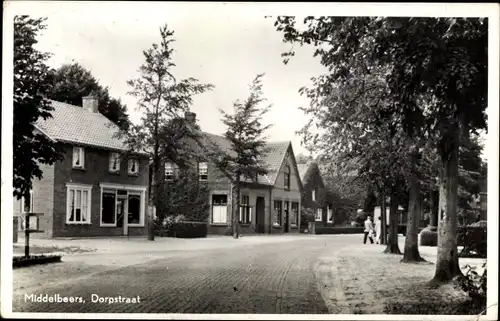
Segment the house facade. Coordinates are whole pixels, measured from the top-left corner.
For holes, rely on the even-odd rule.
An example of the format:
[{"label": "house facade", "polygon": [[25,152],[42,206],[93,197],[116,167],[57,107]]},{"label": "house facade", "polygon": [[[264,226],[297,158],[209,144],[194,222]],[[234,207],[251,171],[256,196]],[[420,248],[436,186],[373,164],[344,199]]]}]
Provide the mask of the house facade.
[{"label": "house facade", "polygon": [[[301,184],[291,142],[278,142],[266,144],[268,152],[263,160],[268,170],[267,175],[260,175],[253,181],[245,180],[240,183],[240,201],[239,218],[240,234],[247,234],[263,233],[268,234],[291,233],[299,233],[301,200],[300,196]],[[208,216],[208,234],[231,234],[232,228],[232,185],[227,177],[222,174],[211,161],[207,159],[192,165],[197,166],[199,182],[208,185],[209,191],[208,202],[210,206]],[[201,136],[207,145],[214,144],[223,150],[227,151],[231,150],[230,143],[222,136],[202,132]],[[171,163],[165,163],[165,178],[175,175],[176,166]],[[196,122],[195,113],[189,113],[185,116],[192,122]]]},{"label": "house facade", "polygon": [[[97,111],[97,97],[83,97],[83,107],[52,101],[52,118],[38,121],[35,127],[37,132],[62,145],[64,159],[52,165],[39,165],[44,175],[41,179],[33,179],[29,199],[14,200],[14,211],[16,215],[25,212],[44,213],[39,219],[39,228],[44,233],[33,233],[32,237],[54,238],[59,237],[113,236],[128,235],[140,235],[147,234],[147,193],[149,164],[148,155],[129,153],[122,139],[117,136],[118,127]],[[24,225],[22,219],[18,228],[22,230]]]},{"label": "house facade", "polygon": [[315,162],[310,162],[306,164],[298,164],[298,168],[303,187],[303,189],[301,194],[302,206],[312,210],[314,215],[315,226],[330,226],[334,224],[333,208],[331,203],[328,199],[328,192],[325,186],[318,164]]}]

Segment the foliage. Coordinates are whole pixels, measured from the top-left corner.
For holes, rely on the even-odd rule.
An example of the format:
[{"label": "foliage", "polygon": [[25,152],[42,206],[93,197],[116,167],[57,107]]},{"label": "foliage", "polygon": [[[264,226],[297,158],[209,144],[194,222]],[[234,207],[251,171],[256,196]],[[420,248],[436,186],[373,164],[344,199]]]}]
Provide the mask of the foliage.
[{"label": "foliage", "polygon": [[204,184],[200,183],[196,172],[190,169],[185,169],[179,171],[172,181],[165,181],[159,191],[159,200],[157,206],[156,214],[159,221],[163,222],[165,218],[172,218],[177,217],[177,220],[182,220],[202,222],[206,222],[208,218],[209,208],[209,200],[208,187]]},{"label": "foliage", "polygon": [[81,65],[77,63],[72,63],[63,65],[51,73],[52,85],[50,92],[48,94],[48,98],[58,101],[68,103],[77,106],[81,106],[82,102],[82,97],[92,94],[97,96],[98,100],[98,106],[99,112],[121,128],[127,130],[129,123],[128,116],[126,112],[127,109],[120,99],[111,98],[109,92],[109,87],[103,87],[90,72]]},{"label": "foliage", "polygon": [[418,315],[478,315],[484,312],[484,307],[476,307],[472,300],[456,302],[448,302],[448,301],[425,298],[421,300],[409,302],[390,302],[385,305],[384,310],[384,314]]},{"label": "foliage", "polygon": [[457,242],[458,246],[463,246],[462,251],[458,254],[462,257],[467,257],[472,256],[485,258],[487,254],[487,226],[470,226],[459,226],[457,229]]},{"label": "foliage", "polygon": [[262,117],[270,110],[271,105],[262,108],[260,104],[266,100],[262,95],[262,80],[263,74],[258,74],[250,87],[250,95],[243,103],[238,100],[233,104],[233,108],[234,114],[230,114],[220,110],[223,117],[223,122],[227,127],[224,135],[231,145],[230,151],[224,151],[218,146],[212,146],[212,157],[217,167],[233,182],[241,178],[245,178],[255,182],[257,175],[265,175],[268,171],[263,161],[264,155],[268,152],[265,148],[266,142],[266,138],[264,134],[272,125],[262,125]]},{"label": "foliage", "polygon": [[189,222],[172,220],[170,221],[162,227],[156,229],[156,235],[161,236],[183,238],[203,238],[207,236],[207,222]]},{"label": "foliage", "polygon": [[50,82],[48,77],[49,69],[45,62],[50,57],[48,53],[41,52],[34,48],[37,43],[37,36],[46,27],[44,18],[33,19],[28,16],[15,16],[14,21],[14,75],[13,120],[13,180],[14,196],[20,199],[23,195],[27,195],[32,187],[32,180],[36,178],[41,179],[43,174],[40,168],[40,164],[46,164],[50,165],[62,159],[62,151],[60,146],[41,133],[35,132],[37,120],[50,118],[53,108],[45,97],[50,89]]},{"label": "foliage", "polygon": [[[483,311],[486,305],[487,287],[487,265],[485,260],[484,262],[480,267],[476,266],[472,267],[469,264],[464,267],[468,270],[464,275],[459,282],[461,288],[468,294],[472,301],[474,306],[477,307],[483,308]],[[478,270],[482,270],[482,272],[478,272]]]},{"label": "foliage", "polygon": [[301,221],[300,225],[303,227],[307,228],[309,222],[314,222],[315,220],[315,214],[314,209],[306,207],[301,207]]},{"label": "foliage", "polygon": [[[144,61],[139,68],[139,77],[126,81],[132,90],[128,93],[138,99],[137,105],[138,110],[142,112],[141,123],[137,125],[131,125],[129,129],[121,133],[125,138],[129,147],[133,151],[139,150],[149,153],[152,163],[152,181],[151,185],[154,189],[150,194],[150,203],[155,204],[159,201],[158,192],[162,184],[159,179],[161,166],[163,159],[161,150],[162,136],[166,133],[173,133],[169,129],[173,119],[177,119],[181,117],[180,113],[189,111],[193,95],[200,94],[212,89],[214,85],[206,84],[200,84],[196,78],[190,78],[177,80],[172,73],[172,69],[175,65],[172,57],[174,49],[172,47],[174,31],[169,30],[167,25],[160,27],[161,44],[154,43],[151,48],[143,51]],[[148,229],[148,239],[154,240],[154,227],[151,223]],[[163,151],[163,155],[169,154],[167,151]]]},{"label": "foliage", "polygon": [[428,229],[423,229],[420,234],[420,245],[425,246],[437,246],[437,240],[438,236],[437,235],[437,231],[432,231]]}]

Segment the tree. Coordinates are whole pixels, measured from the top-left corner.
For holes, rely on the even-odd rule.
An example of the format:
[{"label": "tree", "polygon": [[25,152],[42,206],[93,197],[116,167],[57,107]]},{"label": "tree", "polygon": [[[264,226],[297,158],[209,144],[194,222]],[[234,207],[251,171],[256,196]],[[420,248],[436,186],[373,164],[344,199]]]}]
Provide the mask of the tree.
[{"label": "tree", "polygon": [[[171,46],[174,41],[174,31],[168,29],[167,25],[160,27],[161,44],[154,43],[151,48],[143,51],[145,61],[139,68],[139,77],[126,82],[131,88],[130,94],[138,99],[137,107],[143,114],[140,125],[131,125],[125,134],[128,144],[132,150],[146,150],[150,155],[153,167],[151,180],[150,205],[158,207],[160,199],[157,194],[160,186],[161,168],[164,152],[162,155],[161,146],[165,136],[161,137],[172,123],[172,119],[180,118],[180,113],[189,111],[193,95],[200,94],[214,87],[210,84],[200,84],[196,78],[177,80],[172,73],[172,70],[175,66],[172,55],[174,50]],[[148,240],[154,240],[153,212],[149,212]]]},{"label": "tree", "polygon": [[262,117],[270,110],[271,105],[264,107],[259,106],[265,101],[262,92],[262,80],[263,74],[258,74],[250,87],[250,96],[243,102],[235,101],[233,105],[233,115],[220,110],[223,117],[223,122],[227,127],[224,135],[231,145],[231,149],[228,151],[221,148],[215,144],[211,144],[209,153],[208,154],[218,169],[228,178],[231,183],[232,197],[232,225],[234,238],[239,238],[239,218],[240,196],[240,186],[243,181],[255,182],[259,175],[265,175],[268,171],[262,157],[269,151],[265,148],[266,140],[263,133],[272,126],[262,124]]},{"label": "tree", "polygon": [[121,100],[110,97],[108,87],[102,87],[90,71],[77,63],[63,65],[51,73],[52,82],[52,86],[48,96],[51,99],[67,103],[78,106],[82,105],[82,97],[86,96],[92,93],[98,97],[98,104],[99,112],[121,128],[125,130],[128,128],[129,122],[128,116],[126,112],[126,106],[121,103]]},{"label": "tree", "polygon": [[[435,148],[439,157],[440,171],[438,260],[432,284],[437,284],[451,280],[455,275],[462,275],[458,265],[457,246],[456,242],[458,161],[459,137],[467,137],[471,131],[487,128],[485,115],[487,82],[486,72],[487,54],[487,26],[485,19],[473,18],[462,19],[450,18],[387,18],[375,17],[351,18],[329,17],[307,17],[304,21],[308,28],[303,32],[296,30],[294,17],[279,17],[275,24],[279,31],[284,31],[284,41],[312,44],[316,46],[315,56],[320,54],[323,65],[330,66],[330,79],[346,78],[353,67],[350,61],[356,61],[356,57],[362,57],[371,61],[373,65],[390,67],[383,74],[388,85],[389,95],[395,103],[391,105],[389,112],[393,121],[399,121],[404,127],[405,134],[411,139],[421,134],[425,135],[431,148]],[[421,146],[418,141],[409,144],[413,150],[419,151]],[[284,53],[285,60],[294,53]],[[419,115],[416,123],[411,115]],[[426,103],[419,104],[419,100]]]},{"label": "tree", "polygon": [[39,51],[33,47],[38,42],[36,38],[41,31],[46,28],[45,22],[46,18],[34,18],[25,15],[14,17],[14,68],[13,127],[13,178],[14,196],[19,199],[23,196],[27,196],[32,186],[33,178],[41,179],[43,175],[39,165],[44,164],[51,165],[62,159],[62,152],[60,146],[41,133],[37,132],[35,125],[38,119],[50,119],[53,108],[45,97],[51,85],[48,78],[49,68],[44,62],[49,58],[50,54]]}]

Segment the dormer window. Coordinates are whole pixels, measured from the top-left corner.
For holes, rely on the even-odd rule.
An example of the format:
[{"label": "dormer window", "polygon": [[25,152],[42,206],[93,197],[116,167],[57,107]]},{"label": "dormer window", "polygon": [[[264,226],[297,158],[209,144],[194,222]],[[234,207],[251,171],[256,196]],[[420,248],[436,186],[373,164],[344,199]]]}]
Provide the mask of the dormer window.
[{"label": "dormer window", "polygon": [[314,190],[312,190],[312,201],[316,201],[316,191]]},{"label": "dormer window", "polygon": [[120,170],[120,154],[114,152],[110,154],[110,156],[109,171],[115,173],[119,172]]},{"label": "dormer window", "polygon": [[208,164],[205,162],[201,162],[198,164],[199,174],[199,179],[200,181],[204,181],[208,180]]},{"label": "dormer window", "polygon": [[174,167],[172,163],[167,163],[169,162],[165,163],[165,180],[166,180],[170,181],[174,179]]},{"label": "dormer window", "polygon": [[82,147],[75,147],[77,146],[73,147],[73,167],[76,168],[84,168],[84,148]]},{"label": "dormer window", "polygon": [[139,171],[139,161],[136,159],[130,159],[128,162],[128,173],[131,175],[137,175]]}]

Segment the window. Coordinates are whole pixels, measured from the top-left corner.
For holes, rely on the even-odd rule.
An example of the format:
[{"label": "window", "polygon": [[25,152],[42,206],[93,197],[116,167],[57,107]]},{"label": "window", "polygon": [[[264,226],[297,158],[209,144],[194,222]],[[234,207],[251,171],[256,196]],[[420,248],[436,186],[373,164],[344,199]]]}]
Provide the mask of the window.
[{"label": "window", "polygon": [[314,190],[312,190],[312,201],[316,201],[316,191]]},{"label": "window", "polygon": [[273,225],[281,225],[282,209],[282,201],[278,200],[275,200],[274,203],[274,210],[273,221]]},{"label": "window", "polygon": [[[127,186],[108,183],[100,183],[101,189],[101,226],[123,227],[123,223],[127,222],[128,226],[142,227],[144,224],[145,206],[146,202],[145,198],[147,187],[128,185]],[[125,214],[128,213],[127,220],[124,220],[123,214]]]},{"label": "window", "polygon": [[102,194],[102,203],[101,224],[102,226],[109,225],[116,226],[116,190],[104,190]]},{"label": "window", "polygon": [[67,215],[66,224],[90,224],[90,216],[91,212],[90,208],[91,200],[91,186],[79,185],[67,185]]},{"label": "window", "polygon": [[318,208],[316,212],[316,215],[315,220],[318,221],[322,221],[322,209],[320,208]]},{"label": "window", "polygon": [[329,223],[333,223],[333,211],[331,205],[328,205],[327,212],[327,222]]},{"label": "window", "polygon": [[115,173],[120,171],[120,154],[118,153],[111,153],[110,156],[109,171]]},{"label": "window", "polygon": [[290,167],[289,165],[285,165],[284,180],[284,185],[286,189],[290,189]]},{"label": "window", "polygon": [[249,204],[249,196],[247,195],[242,195],[241,197],[240,210],[240,223],[245,224],[250,224],[251,220],[251,208]]},{"label": "window", "polygon": [[213,194],[212,197],[212,223],[217,224],[227,224],[227,195],[221,195]]},{"label": "window", "polygon": [[129,192],[128,199],[128,224],[140,224],[141,222],[141,194],[136,192]]},{"label": "window", "polygon": [[82,147],[75,147],[77,146],[73,147],[73,167],[76,168],[84,168],[84,148]]},{"label": "window", "polygon": [[204,181],[208,180],[208,164],[205,162],[200,162],[198,165],[199,173],[199,177],[200,181]]},{"label": "window", "polygon": [[139,170],[139,161],[136,159],[130,159],[128,162],[128,173],[134,175],[138,174]]},{"label": "window", "polygon": [[292,202],[291,207],[291,224],[296,226],[298,225],[298,221],[299,213],[298,214],[299,208],[299,203],[297,202]]},{"label": "window", "polygon": [[165,180],[173,180],[174,176],[174,167],[172,163],[165,163]]}]

